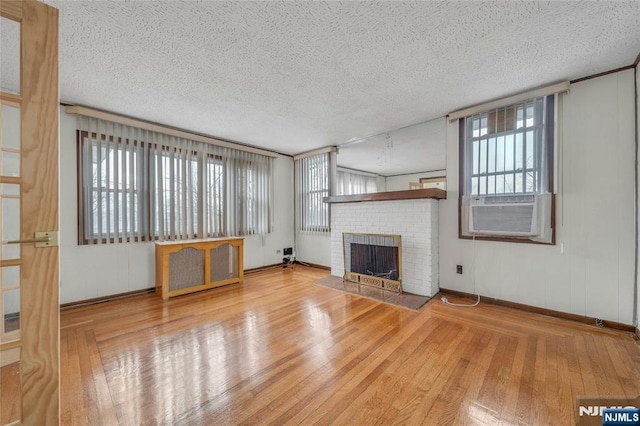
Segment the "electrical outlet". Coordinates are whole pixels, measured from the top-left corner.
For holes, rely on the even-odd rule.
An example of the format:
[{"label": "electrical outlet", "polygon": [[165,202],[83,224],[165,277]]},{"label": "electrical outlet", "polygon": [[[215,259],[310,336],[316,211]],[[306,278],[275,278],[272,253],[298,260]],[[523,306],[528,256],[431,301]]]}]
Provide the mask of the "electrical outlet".
[{"label": "electrical outlet", "polygon": [[461,265],[456,265],[456,273],[459,274],[463,274],[463,266]]},{"label": "electrical outlet", "polygon": [[276,254],[280,254],[281,252],[280,248],[279,250],[278,248],[276,251]]}]

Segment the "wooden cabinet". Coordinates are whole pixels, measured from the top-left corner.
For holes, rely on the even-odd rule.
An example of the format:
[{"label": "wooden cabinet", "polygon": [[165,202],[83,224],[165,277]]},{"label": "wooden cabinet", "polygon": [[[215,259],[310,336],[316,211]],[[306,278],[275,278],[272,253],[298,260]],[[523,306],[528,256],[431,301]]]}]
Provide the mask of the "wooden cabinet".
[{"label": "wooden cabinet", "polygon": [[232,238],[220,238],[197,240],[167,241],[155,243],[156,269],[156,292],[164,299],[175,296],[240,282],[243,280],[243,238],[239,237]]}]

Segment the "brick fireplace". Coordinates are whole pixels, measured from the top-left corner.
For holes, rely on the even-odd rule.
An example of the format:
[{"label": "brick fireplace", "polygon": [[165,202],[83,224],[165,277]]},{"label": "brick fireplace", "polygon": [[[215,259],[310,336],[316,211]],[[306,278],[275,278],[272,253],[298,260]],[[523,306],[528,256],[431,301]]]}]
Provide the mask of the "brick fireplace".
[{"label": "brick fireplace", "polygon": [[[352,202],[343,201],[332,202],[341,197],[328,197],[331,204],[331,275],[343,278],[345,271],[345,255],[343,247],[343,233],[370,234],[391,234],[400,236],[402,243],[401,269],[402,273],[402,291],[425,296],[433,296],[439,291],[438,264],[438,200],[433,198],[377,200]],[[416,191],[397,191],[411,193]]]}]

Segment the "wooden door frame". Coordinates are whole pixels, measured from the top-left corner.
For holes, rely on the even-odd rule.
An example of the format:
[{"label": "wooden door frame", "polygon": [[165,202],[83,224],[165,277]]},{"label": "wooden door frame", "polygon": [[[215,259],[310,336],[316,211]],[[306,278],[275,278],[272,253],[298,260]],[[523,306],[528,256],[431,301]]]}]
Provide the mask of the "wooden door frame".
[{"label": "wooden door frame", "polygon": [[[59,231],[58,205],[58,194],[59,97],[58,88],[58,10],[37,1],[15,1],[3,0],[0,4],[0,15],[20,23],[20,96],[21,124],[21,177],[17,183],[21,183],[21,239],[33,239],[36,231]],[[21,355],[20,359],[22,406],[22,424],[59,425],[59,276],[58,247],[35,248],[35,244],[23,244],[21,254]]]}]

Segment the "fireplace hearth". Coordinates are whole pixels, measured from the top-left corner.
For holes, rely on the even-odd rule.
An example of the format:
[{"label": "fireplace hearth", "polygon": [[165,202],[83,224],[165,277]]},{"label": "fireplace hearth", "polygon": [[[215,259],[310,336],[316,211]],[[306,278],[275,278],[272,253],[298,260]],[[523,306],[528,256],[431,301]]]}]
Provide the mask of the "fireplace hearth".
[{"label": "fireplace hearth", "polygon": [[344,279],[352,282],[397,292],[402,292],[401,277],[401,235],[343,233],[344,271]]}]

